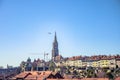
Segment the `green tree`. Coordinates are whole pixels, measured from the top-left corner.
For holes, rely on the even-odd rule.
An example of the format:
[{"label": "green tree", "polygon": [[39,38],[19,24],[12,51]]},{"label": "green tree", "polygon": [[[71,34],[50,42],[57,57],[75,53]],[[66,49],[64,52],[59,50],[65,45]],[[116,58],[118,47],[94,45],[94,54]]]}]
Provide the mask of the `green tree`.
[{"label": "green tree", "polygon": [[50,71],[55,71],[56,66],[54,62],[52,61],[50,61],[49,68]]},{"label": "green tree", "polygon": [[110,80],[114,80],[114,77],[112,73],[110,72],[108,73],[107,74],[107,75]]}]

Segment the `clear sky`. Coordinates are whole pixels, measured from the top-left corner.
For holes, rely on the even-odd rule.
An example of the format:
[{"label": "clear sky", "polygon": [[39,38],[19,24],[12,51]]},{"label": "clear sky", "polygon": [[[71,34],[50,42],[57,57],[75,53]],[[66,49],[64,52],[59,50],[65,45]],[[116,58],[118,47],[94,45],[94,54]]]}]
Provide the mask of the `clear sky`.
[{"label": "clear sky", "polygon": [[[43,59],[43,54],[44,52],[49,53],[49,55],[48,59],[52,58],[51,57],[51,53],[52,45],[54,37],[54,33],[56,30],[57,34],[57,38],[59,43],[59,50],[60,54],[64,57],[70,56],[85,55],[89,56],[92,55],[96,55],[103,54],[110,55],[120,54],[120,1],[118,0],[0,0],[0,66],[6,66],[7,64],[15,66],[19,65],[21,61],[26,60],[29,56],[33,61],[36,57],[37,58]],[[50,32],[53,34],[48,34],[48,32]]]}]

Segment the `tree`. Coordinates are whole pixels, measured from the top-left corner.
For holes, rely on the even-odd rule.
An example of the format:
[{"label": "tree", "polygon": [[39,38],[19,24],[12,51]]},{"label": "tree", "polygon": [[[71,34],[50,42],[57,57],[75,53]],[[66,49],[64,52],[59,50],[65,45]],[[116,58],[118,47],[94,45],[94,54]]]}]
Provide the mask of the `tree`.
[{"label": "tree", "polygon": [[108,73],[107,74],[107,75],[110,80],[114,80],[114,77],[112,73],[110,72]]},{"label": "tree", "polygon": [[56,66],[54,62],[52,61],[50,61],[49,68],[50,71],[55,71]]}]

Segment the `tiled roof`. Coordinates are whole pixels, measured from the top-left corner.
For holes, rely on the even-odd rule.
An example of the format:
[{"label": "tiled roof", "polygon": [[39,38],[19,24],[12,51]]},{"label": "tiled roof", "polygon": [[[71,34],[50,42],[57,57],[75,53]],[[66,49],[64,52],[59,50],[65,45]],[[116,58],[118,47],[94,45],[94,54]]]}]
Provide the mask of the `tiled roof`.
[{"label": "tiled roof", "polygon": [[80,79],[46,79],[49,80],[82,80]]},{"label": "tiled roof", "polygon": [[12,78],[15,79],[20,78],[24,78],[28,80],[32,80],[31,79],[33,80],[37,78],[39,80],[42,78],[62,78],[62,76],[58,75],[60,73],[55,73],[51,71],[26,71],[28,72],[23,72]]},{"label": "tiled roof", "polygon": [[28,77],[26,76],[32,74],[28,72],[24,72],[22,73],[21,73],[14,77],[17,78],[23,78]]},{"label": "tiled roof", "polygon": [[114,80],[120,80],[120,77],[118,77]]},{"label": "tiled roof", "polygon": [[114,56],[116,55],[110,56],[112,55],[106,56],[108,55],[96,55],[92,56],[76,56],[65,58],[65,60],[80,60],[87,61],[92,60],[92,61],[105,60],[118,59],[120,59],[120,55]]},{"label": "tiled roof", "polygon": [[82,78],[84,79],[80,79],[83,80],[110,80],[107,78]]}]

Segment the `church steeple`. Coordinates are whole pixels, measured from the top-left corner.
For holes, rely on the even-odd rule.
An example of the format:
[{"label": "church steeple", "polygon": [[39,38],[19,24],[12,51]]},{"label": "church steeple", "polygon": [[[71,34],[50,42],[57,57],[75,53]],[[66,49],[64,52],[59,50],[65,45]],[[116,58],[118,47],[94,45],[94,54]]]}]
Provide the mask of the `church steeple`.
[{"label": "church steeple", "polygon": [[52,60],[55,60],[55,57],[59,55],[58,45],[56,31],[55,33],[53,45],[52,52]]},{"label": "church steeple", "polygon": [[57,38],[56,33],[55,31],[54,42],[57,42]]}]

